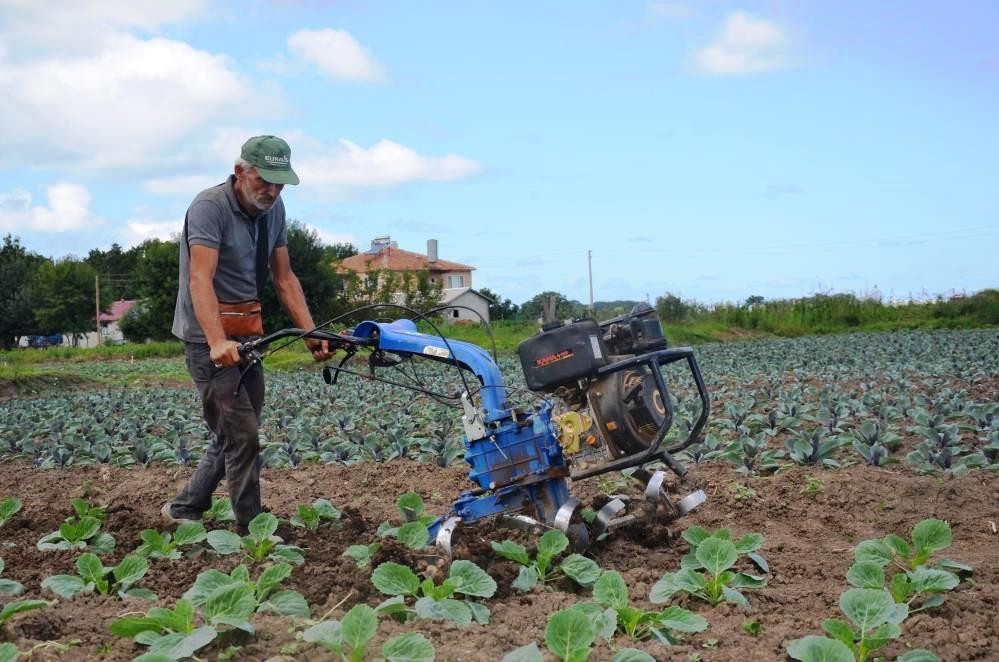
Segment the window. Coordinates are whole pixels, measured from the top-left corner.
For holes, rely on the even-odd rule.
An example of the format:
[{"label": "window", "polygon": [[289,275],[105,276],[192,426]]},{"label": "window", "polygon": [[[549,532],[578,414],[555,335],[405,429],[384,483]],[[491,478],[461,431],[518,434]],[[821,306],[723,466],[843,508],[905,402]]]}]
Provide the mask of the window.
[{"label": "window", "polygon": [[456,319],[459,317],[459,310],[455,309],[452,313],[452,317]]},{"label": "window", "polygon": [[448,289],[464,287],[464,276],[460,274],[456,275],[447,275],[447,287]]}]

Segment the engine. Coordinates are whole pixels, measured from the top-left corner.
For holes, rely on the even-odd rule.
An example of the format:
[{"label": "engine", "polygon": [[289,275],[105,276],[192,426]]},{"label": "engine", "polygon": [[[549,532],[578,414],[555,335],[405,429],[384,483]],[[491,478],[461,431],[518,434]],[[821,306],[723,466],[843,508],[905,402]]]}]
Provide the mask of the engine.
[{"label": "engine", "polygon": [[669,413],[655,376],[648,364],[638,364],[621,370],[607,371],[607,367],[668,346],[660,322],[653,309],[646,304],[638,304],[629,314],[600,323],[587,319],[565,324],[558,322],[547,324],[540,334],[521,343],[518,350],[526,383],[532,391],[553,395],[564,404],[553,412],[552,420],[557,425],[559,441],[568,460],[577,468],[605,464],[608,460],[634,455],[650,448]]}]

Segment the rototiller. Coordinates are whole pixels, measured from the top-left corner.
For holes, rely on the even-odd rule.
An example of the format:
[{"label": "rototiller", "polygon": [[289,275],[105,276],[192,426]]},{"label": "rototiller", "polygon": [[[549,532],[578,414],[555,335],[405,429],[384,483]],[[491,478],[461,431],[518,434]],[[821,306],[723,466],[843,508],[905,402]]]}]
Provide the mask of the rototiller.
[{"label": "rototiller", "polygon": [[[461,493],[448,512],[430,525],[430,539],[449,557],[456,528],[498,516],[513,524],[554,527],[565,532],[577,547],[585,547],[610,529],[638,519],[670,522],[706,500],[702,490],[675,499],[669,492],[664,470],[647,471],[644,466],[659,460],[681,478],[687,470],[671,455],[698,440],[710,412],[709,397],[693,351],[687,347],[669,348],[653,308],[641,303],[626,315],[599,323],[591,319],[546,324],[541,332],[520,344],[518,351],[528,389],[557,399],[546,399],[531,413],[512,406],[495,358],[478,345],[420,332],[410,318],[387,323],[366,321],[340,334],[321,330],[285,329],[243,345],[242,350],[250,362],[261,361],[261,351],[279,339],[320,338],[347,352],[336,366],[328,365],[322,370],[327,383],[335,384],[340,373],[359,375],[460,403],[465,434],[465,457],[475,489]],[[675,416],[661,367],[685,360],[700,399],[700,412],[684,441],[669,447],[662,445]],[[634,499],[621,495],[611,498],[588,523],[584,521],[581,501],[570,495],[569,482],[636,467],[630,476],[643,484],[644,498]],[[460,395],[433,393],[412,381],[391,380],[378,376],[383,369],[397,369],[416,357],[459,367],[463,386]],[[368,372],[355,372],[345,366],[352,358],[367,355]],[[465,370],[477,377],[472,385],[464,378]]]}]

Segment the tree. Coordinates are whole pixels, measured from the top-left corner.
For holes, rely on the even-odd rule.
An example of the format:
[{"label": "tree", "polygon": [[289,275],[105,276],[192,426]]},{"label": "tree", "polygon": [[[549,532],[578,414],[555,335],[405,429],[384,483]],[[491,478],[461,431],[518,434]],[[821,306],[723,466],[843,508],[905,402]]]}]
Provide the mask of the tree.
[{"label": "tree", "polygon": [[[315,231],[309,229],[296,220],[289,220],[287,235],[287,247],[292,268],[299,280],[315,322],[320,323],[335,316],[342,308],[343,277],[335,271],[332,265],[333,260],[356,254],[356,250],[351,244],[336,244],[325,246]],[[270,331],[292,326],[279,302],[272,284],[266,288],[263,297],[264,329]]]},{"label": "tree", "polygon": [[545,307],[554,297],[554,319],[561,320],[584,316],[586,312],[585,306],[579,302],[569,300],[560,293],[552,291],[546,291],[534,297],[520,306],[520,316],[526,320],[537,320],[543,317]]},{"label": "tree", "polygon": [[[47,333],[59,332],[71,334],[75,345],[78,335],[96,330],[95,280],[97,273],[88,263],[69,257],[55,262],[44,262],[38,270],[38,285],[42,303],[36,312],[36,317],[42,330]],[[100,307],[103,311],[110,304],[110,298],[102,292]]]},{"label": "tree", "polygon": [[129,341],[141,341],[147,339],[162,340],[172,338],[172,325],[179,283],[179,242],[150,239],[136,247],[137,261],[132,280],[140,302],[120,323],[123,334]]},{"label": "tree", "polygon": [[487,288],[479,288],[479,293],[492,300],[489,305],[490,320],[514,319],[518,314],[520,308],[509,299],[504,299],[499,295]]},{"label": "tree", "polygon": [[357,250],[351,243],[334,243],[324,247],[324,258],[328,264],[350,257],[357,254]]},{"label": "tree", "polygon": [[125,252],[119,244],[115,243],[106,251],[92,248],[85,261],[95,269],[100,277],[102,290],[107,290],[111,300],[128,299],[138,298],[138,290],[134,280],[134,272],[141,255],[135,248]]},{"label": "tree", "polygon": [[386,288],[385,293],[391,292],[393,287],[395,292],[402,294],[402,303],[406,306],[422,312],[438,307],[442,298],[443,283],[432,281],[428,270],[422,270],[417,272],[398,272],[394,274],[398,285],[390,285]]},{"label": "tree", "polygon": [[702,305],[690,300],[683,300],[678,296],[668,292],[663,295],[657,297],[655,306],[657,314],[662,322],[672,323],[676,323],[693,320],[694,318],[707,312],[707,309]]},{"label": "tree", "polygon": [[[428,270],[399,272],[383,270],[374,270],[361,274],[348,270],[344,275],[343,312],[355,307],[379,303],[398,304],[424,312],[439,306],[442,292],[442,283],[432,282]],[[402,316],[400,311],[390,312],[386,315],[394,318]]]},{"label": "tree", "polygon": [[49,260],[41,256],[27,251],[20,243],[19,239],[8,234],[4,237],[3,245],[0,249],[0,300],[0,347],[6,350],[16,346],[21,336],[36,333],[40,330],[34,312],[42,303],[37,281],[38,269]]}]

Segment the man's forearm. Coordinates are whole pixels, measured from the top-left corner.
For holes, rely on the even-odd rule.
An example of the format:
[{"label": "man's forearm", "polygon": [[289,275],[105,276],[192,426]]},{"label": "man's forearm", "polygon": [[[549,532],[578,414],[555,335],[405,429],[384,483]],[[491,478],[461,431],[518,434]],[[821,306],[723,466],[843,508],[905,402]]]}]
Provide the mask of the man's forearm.
[{"label": "man's forearm", "polygon": [[275,287],[280,303],[296,327],[304,329],[312,329],[315,325],[304,296],[304,292],[297,277],[293,273],[283,278],[275,280]]},{"label": "man's forearm", "polygon": [[205,336],[207,343],[211,346],[227,339],[223,330],[219,313],[218,300],[212,282],[199,278],[192,274],[189,289],[196,318]]}]

